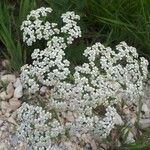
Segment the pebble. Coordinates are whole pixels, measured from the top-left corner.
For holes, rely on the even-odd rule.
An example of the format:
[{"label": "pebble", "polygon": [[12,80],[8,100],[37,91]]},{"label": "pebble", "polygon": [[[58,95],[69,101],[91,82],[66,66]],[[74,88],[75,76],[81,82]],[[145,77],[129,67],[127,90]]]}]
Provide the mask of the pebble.
[{"label": "pebble", "polygon": [[0,93],[0,99],[5,100],[7,95],[5,91],[4,91]]},{"label": "pebble", "polygon": [[0,106],[2,112],[4,115],[7,111],[8,112],[10,106],[8,102],[4,101],[1,101]]},{"label": "pebble", "polygon": [[14,92],[14,88],[12,83],[10,82],[7,87],[6,91],[7,95],[6,98],[9,99],[13,96]]},{"label": "pebble", "polygon": [[47,87],[46,86],[42,86],[40,89],[40,95],[44,95],[46,93]]},{"label": "pebble", "polygon": [[22,87],[23,86],[19,86],[15,89],[14,93],[14,97],[17,98],[21,98],[23,96]]},{"label": "pebble", "polygon": [[117,115],[116,116],[114,121],[116,125],[120,125],[120,126],[124,125],[124,123],[120,115],[119,114]]},{"label": "pebble", "polygon": [[137,117],[135,113],[134,112],[130,114],[132,115],[129,117],[131,117],[130,121],[132,125],[134,125],[137,119]]},{"label": "pebble", "polygon": [[9,66],[10,62],[6,59],[2,61],[2,66],[5,67]]},{"label": "pebble", "polygon": [[0,126],[2,126],[3,122],[3,120],[0,120]]},{"label": "pebble", "polygon": [[5,115],[7,118],[10,117],[11,114],[8,112],[6,112]]},{"label": "pebble", "polygon": [[10,117],[6,120],[9,122],[15,125],[17,125],[16,121],[11,117]]},{"label": "pebble", "polygon": [[7,147],[6,143],[0,143],[0,150],[8,150]]},{"label": "pebble", "polygon": [[21,98],[23,95],[23,90],[22,92],[23,88],[21,82],[19,78],[17,78],[15,83],[14,84],[15,89],[14,93],[14,97],[17,98]]},{"label": "pebble", "polygon": [[144,116],[147,117],[149,117],[149,112],[150,114],[148,106],[146,106],[148,105],[144,103],[142,106],[142,111],[144,112]]},{"label": "pebble", "polygon": [[7,126],[3,125],[1,128],[1,131],[6,131],[7,130]]},{"label": "pebble", "polygon": [[8,74],[1,76],[1,81],[10,83],[11,82],[15,82],[16,80],[16,79],[15,75],[11,74]]},{"label": "pebble", "polygon": [[135,142],[133,133],[132,133],[130,130],[126,139],[125,143],[129,144],[130,143],[134,143]]},{"label": "pebble", "polygon": [[0,130],[0,140],[2,136],[2,134],[3,132]]},{"label": "pebble", "polygon": [[10,108],[10,109],[14,111],[18,109],[16,108],[19,108],[21,105],[21,103],[17,98],[13,98],[9,100]]},{"label": "pebble", "polygon": [[139,124],[142,129],[150,127],[150,118],[148,119],[140,119]]}]

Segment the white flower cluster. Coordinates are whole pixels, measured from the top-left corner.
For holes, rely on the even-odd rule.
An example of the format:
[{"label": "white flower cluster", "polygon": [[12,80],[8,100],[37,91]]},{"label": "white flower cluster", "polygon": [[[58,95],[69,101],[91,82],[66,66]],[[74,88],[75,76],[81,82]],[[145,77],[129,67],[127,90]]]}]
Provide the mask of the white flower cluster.
[{"label": "white flower cluster", "polygon": [[53,86],[58,82],[66,79],[70,72],[68,68],[70,63],[69,62],[68,60],[64,59],[64,56],[65,54],[63,50],[66,46],[65,42],[64,44],[64,39],[60,37],[56,37],[54,36],[51,41],[50,40],[47,44],[48,46],[47,48],[43,50],[35,49],[31,56],[33,60],[33,61],[32,65],[26,65],[22,67],[21,81],[22,81],[25,88],[28,88],[28,90],[30,93],[34,93],[39,90],[40,86],[40,84],[48,86]]},{"label": "white flower cluster", "polygon": [[79,26],[77,26],[77,22],[74,20],[80,20],[80,17],[73,12],[68,12],[64,14],[63,13],[61,17],[63,21],[66,25],[61,28],[61,32],[64,33],[66,33],[70,35],[67,39],[67,43],[69,44],[73,44],[72,43],[75,37],[76,38],[81,37],[81,31]]},{"label": "white flower cluster", "polygon": [[21,107],[18,110],[17,115],[18,113],[18,119],[22,122],[17,130],[17,135],[21,140],[25,141],[28,145],[28,146],[32,145],[33,146],[35,150],[40,148],[49,146],[51,142],[50,136],[50,132],[46,123],[48,121],[51,119],[51,114],[49,113],[45,113],[45,111],[40,107],[29,106],[28,104],[24,103],[23,103]]},{"label": "white flower cluster", "polygon": [[[81,66],[76,66],[74,75],[74,84],[66,83],[65,81],[60,83],[55,87],[51,90],[51,96],[49,108],[53,108],[60,113],[69,111],[70,116],[68,120],[71,121],[70,133],[72,136],[78,134],[84,134],[88,132],[94,131],[95,134],[98,134],[102,137],[106,137],[114,127],[115,121],[114,121],[118,115],[116,109],[112,106],[115,104],[119,106],[123,100],[127,104],[136,104],[143,93],[143,80],[146,78],[148,62],[142,57],[142,61],[138,60],[138,56],[134,48],[129,46],[124,42],[122,42],[116,46],[116,52],[111,49],[110,47],[106,48],[100,43],[97,43],[91,47],[89,47],[85,50],[84,55],[89,59],[89,63],[85,63]],[[102,105],[106,112],[105,117],[100,117],[99,109],[100,111]]]},{"label": "white flower cluster", "polygon": [[72,44],[73,40],[78,37],[81,37],[81,31],[79,26],[77,26],[77,24],[76,20],[80,20],[80,16],[74,14],[76,13],[72,12],[67,12],[63,14],[62,15],[61,17],[65,25],[60,29],[57,28],[58,24],[56,23],[51,23],[45,20],[48,15],[49,14],[53,11],[52,10],[51,8],[46,8],[42,7],[36,10],[32,10],[28,16],[27,15],[27,20],[23,21],[22,26],[21,24],[21,29],[23,32],[23,41],[27,43],[28,46],[32,46],[31,45],[38,40],[44,39],[48,41],[49,40],[55,35],[60,35],[58,34],[63,33],[67,34],[67,42],[68,44]]},{"label": "white flower cluster", "polygon": [[[126,44],[125,42],[122,42],[116,46],[115,50],[113,50],[109,47],[105,47],[101,43],[97,43],[85,50],[83,55],[88,59],[88,63],[85,63],[81,66],[74,67],[75,72],[71,73],[69,70],[69,61],[65,59],[65,55],[64,51],[68,44],[72,43],[74,39],[81,36],[80,28],[77,25],[76,20],[80,18],[72,12],[68,12],[62,15],[63,22],[67,24],[61,28],[61,33],[66,33],[68,38],[66,39],[58,35],[53,36],[47,43],[47,47],[43,50],[35,49],[31,56],[32,56],[33,61],[32,65],[26,65],[22,67],[21,80],[23,84],[24,88],[28,89],[30,93],[34,93],[39,90],[40,86],[44,85],[51,87],[49,93],[50,98],[49,99],[48,109],[55,112],[49,121],[43,122],[43,126],[46,126],[45,129],[38,130],[43,133],[47,132],[50,138],[46,140],[51,140],[52,145],[58,146],[62,150],[68,149],[65,145],[63,139],[72,143],[78,143],[83,142],[87,143],[86,139],[81,137],[90,135],[94,140],[95,137],[106,138],[114,127],[119,114],[117,112],[116,106],[121,105],[122,101],[128,105],[135,103],[137,105],[138,100],[143,96],[143,82],[147,75],[148,71],[147,72],[148,61],[144,58],[139,58],[135,48]],[[32,133],[26,124],[36,124],[33,113],[25,113],[32,108],[33,112],[37,109],[32,106],[31,107],[26,104],[21,107],[19,113],[24,115],[19,132],[23,132],[23,137],[31,141],[34,134],[34,129],[37,133],[36,128],[32,128]],[[69,75],[73,77],[73,82],[69,82]],[[57,145],[58,140],[60,144]],[[31,120],[29,117],[27,116],[31,116]],[[40,116],[38,120],[41,120]],[[27,120],[30,119],[31,122]]]},{"label": "white flower cluster", "polygon": [[41,107],[29,105],[27,103],[23,103],[21,107],[17,110],[18,120],[22,121],[21,122],[20,126],[18,127],[17,132],[16,134],[19,139],[27,143],[27,144],[30,149],[37,150],[45,150],[49,149],[52,150],[56,150],[57,145],[55,145],[52,139],[59,135],[59,134],[63,134],[64,129],[60,126],[60,123],[56,120],[52,118],[52,114],[48,112],[45,112]]},{"label": "white flower cluster", "polygon": [[99,135],[103,137],[104,138],[105,138],[109,135],[111,130],[113,129],[115,124],[115,120],[118,114],[116,111],[116,109],[110,106],[109,105],[106,109],[105,119],[104,117],[101,121],[97,116],[97,118],[95,122],[95,127],[94,131],[99,137]]},{"label": "white flower cluster", "polygon": [[47,13],[49,13],[53,10],[50,8],[43,8],[43,7],[36,10],[31,11],[30,15],[27,16],[27,20],[23,22],[22,27],[21,25],[21,30],[23,30],[23,39],[28,45],[32,45],[33,41],[35,43],[37,38],[39,40],[43,38],[48,41],[47,42],[47,46],[48,47],[43,50],[37,49],[35,49],[31,56],[33,60],[33,61],[32,65],[27,65],[23,66],[21,70],[22,70],[21,79],[26,89],[27,87],[30,93],[34,93],[39,90],[41,84],[44,85],[49,86],[53,86],[59,81],[65,80],[67,76],[68,76],[70,72],[68,68],[69,66],[69,61],[65,59],[64,58],[65,54],[64,51],[67,47],[67,43],[70,44],[72,43],[74,39],[81,36],[81,33],[80,28],[75,20],[79,20],[81,18],[73,12],[68,12],[62,15],[63,21],[65,24],[61,29],[61,33],[65,33],[68,35],[64,37],[66,38],[60,36],[59,33],[59,29],[56,28],[57,24],[55,23],[51,23],[47,22],[43,25],[43,21],[39,19],[44,16],[47,16]]},{"label": "white flower cluster", "polygon": [[36,10],[32,10],[28,16],[27,15],[27,20],[23,21],[22,25],[21,26],[21,30],[23,30],[23,41],[27,43],[28,46],[31,46],[34,41],[35,43],[37,39],[39,40],[43,39],[42,38],[46,40],[50,39],[51,36],[55,34],[59,34],[59,29],[56,28],[57,24],[55,23],[50,23],[47,21],[43,21],[45,20],[41,17],[47,17],[45,16],[49,15],[47,14],[52,12],[52,9],[50,8],[46,8],[42,7]]},{"label": "white flower cluster", "polygon": [[[134,102],[135,103],[139,101],[137,101],[143,93],[143,80],[147,78],[148,69],[147,71],[148,62],[145,58],[141,57],[139,61],[138,55],[135,48],[131,46],[129,46],[124,42],[122,42],[116,46],[116,50],[114,51],[109,47],[105,48],[101,43],[97,43],[91,47],[87,48],[84,53],[85,56],[89,58],[89,68],[95,68],[98,72],[99,76],[106,77],[106,80],[109,81],[113,82],[113,83],[118,85],[116,86],[115,87],[112,83],[113,86],[109,88],[114,90],[116,94],[121,92],[121,90],[124,95],[124,99],[126,99],[128,104],[128,102]],[[92,75],[90,76],[94,76],[95,72],[90,74]],[[85,69],[84,65],[81,70],[85,70]],[[85,65],[88,66],[88,64]]]}]

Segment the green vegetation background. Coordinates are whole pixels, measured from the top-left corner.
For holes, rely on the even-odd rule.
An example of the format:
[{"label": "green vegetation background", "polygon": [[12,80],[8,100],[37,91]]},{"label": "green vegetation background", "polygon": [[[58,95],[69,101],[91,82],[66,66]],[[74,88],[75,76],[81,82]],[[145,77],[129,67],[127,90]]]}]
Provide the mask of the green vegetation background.
[{"label": "green vegetation background", "polygon": [[[126,41],[130,45],[135,46],[138,50],[139,54],[144,56],[150,60],[150,1],[148,0],[1,0],[0,3],[0,58],[5,58],[9,59],[11,64],[10,69],[19,70],[22,65],[26,63],[31,63],[30,55],[34,48],[35,47],[27,47],[22,41],[22,34],[20,30],[20,26],[22,22],[26,17],[30,10],[38,8],[42,6],[50,7],[54,10],[53,14],[53,18],[55,18],[55,21],[60,21],[60,14],[70,10],[75,12],[82,17],[81,18],[80,25],[82,29],[82,38],[76,40],[74,44],[68,48],[69,50],[66,51],[66,56],[69,60],[75,64],[82,64],[83,60],[82,54],[84,49],[88,46],[98,41],[102,42],[106,46],[113,46],[117,44],[121,41]],[[40,48],[44,48],[44,44],[40,44]]]}]

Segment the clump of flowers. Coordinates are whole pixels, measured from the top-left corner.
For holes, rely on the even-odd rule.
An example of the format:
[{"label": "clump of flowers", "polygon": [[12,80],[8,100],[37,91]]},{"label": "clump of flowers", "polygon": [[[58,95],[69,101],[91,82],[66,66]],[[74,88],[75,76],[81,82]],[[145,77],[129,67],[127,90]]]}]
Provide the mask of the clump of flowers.
[{"label": "clump of flowers", "polygon": [[[79,26],[77,26],[77,21],[81,18],[73,12],[68,12],[62,15],[61,17],[64,24],[64,26],[59,29],[57,27],[57,23],[51,23],[47,21],[42,20],[42,17],[46,17],[48,14],[52,12],[52,8],[45,8],[43,7],[36,10],[31,11],[31,13],[27,16],[27,20],[22,23],[21,29],[23,32],[23,41],[27,43],[28,46],[31,46],[36,40],[45,39],[47,42],[47,46],[44,50],[36,49],[34,51],[31,56],[33,60],[33,64],[31,65],[26,65],[22,67],[22,71],[21,78],[23,82],[25,88],[29,88],[27,89],[32,93],[33,93],[39,90],[41,84],[43,85],[50,86],[54,86],[57,82],[61,80],[65,80],[66,78],[70,73],[69,68],[68,70],[69,65],[69,61],[64,58],[65,53],[64,52],[67,46],[67,44],[72,44],[73,40],[81,36],[81,31]],[[66,37],[62,37],[63,34]]]},{"label": "clump of flowers", "polygon": [[24,141],[30,145],[31,143],[36,150],[36,147],[40,148],[49,146],[51,142],[50,136],[50,132],[48,129],[47,123],[51,118],[51,114],[49,113],[45,113],[45,111],[40,107],[29,106],[28,104],[24,103],[22,105],[18,111],[18,119],[20,119],[22,123],[21,124],[18,129],[17,135],[20,139]]},{"label": "clump of flowers", "polygon": [[28,16],[27,15],[27,20],[23,21],[22,26],[21,24],[21,29],[23,32],[23,41],[27,43],[28,46],[30,46],[35,42],[38,40],[45,39],[46,41],[50,40],[53,36],[57,36],[62,34],[63,33],[67,35],[68,35],[65,40],[69,44],[71,44],[75,38],[81,37],[81,31],[79,26],[77,26],[77,20],[80,20],[80,16],[77,15],[73,12],[67,12],[63,14],[62,15],[61,17],[64,24],[64,26],[59,29],[57,23],[50,23],[50,22],[45,20],[48,15],[52,12],[52,9],[50,8],[46,8],[42,7],[36,10],[32,10]]},{"label": "clump of flowers", "polygon": [[[77,21],[81,18],[73,12],[69,12],[62,14],[61,18],[65,25],[59,29],[56,23],[43,22],[42,17],[46,17],[53,10],[50,8],[41,8],[33,11],[27,16],[27,20],[23,22],[21,29],[23,32],[23,40],[29,45],[43,38],[47,41],[47,47],[43,50],[35,49],[31,56],[33,60],[32,65],[26,65],[22,67],[21,80],[24,87],[31,93],[37,93],[42,85],[49,87],[49,101],[47,107],[49,113],[44,112],[44,108],[32,106],[24,103],[18,111],[18,117],[21,121],[21,125],[18,129],[18,136],[25,141],[32,147],[36,149],[47,149],[54,146],[55,149],[68,150],[72,147],[88,148],[94,146],[96,147],[98,139],[105,138],[108,136],[117,123],[118,116],[121,118],[118,113],[117,107],[120,107],[124,103],[127,105],[134,105],[138,106],[138,102],[143,95],[143,81],[146,79],[148,62],[144,57],[139,58],[135,48],[131,46],[129,46],[124,42],[119,43],[113,51],[110,47],[105,47],[99,42],[90,47],[87,47],[83,54],[89,61],[81,66],[75,67],[73,73],[69,70],[70,62],[65,58],[65,54],[64,52],[68,44],[72,44],[73,40],[81,36],[81,31],[79,26],[77,26]],[[69,82],[69,76],[72,76],[73,82]]]}]

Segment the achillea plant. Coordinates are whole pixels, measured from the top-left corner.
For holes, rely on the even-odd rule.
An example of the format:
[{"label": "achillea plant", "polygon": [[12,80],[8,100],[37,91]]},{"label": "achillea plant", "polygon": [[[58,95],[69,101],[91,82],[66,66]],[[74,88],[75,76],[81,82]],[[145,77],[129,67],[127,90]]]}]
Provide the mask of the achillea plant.
[{"label": "achillea plant", "polygon": [[[25,88],[32,94],[38,92],[42,85],[49,87],[49,100],[47,114],[42,107],[31,106],[25,103],[18,109],[18,118],[21,122],[20,126],[18,129],[17,134],[20,139],[26,141],[29,146],[33,149],[37,149],[41,150],[46,149],[55,149],[68,150],[72,148],[76,149],[83,148],[87,149],[91,147],[93,149],[98,149],[98,141],[108,136],[113,128],[118,124],[118,118],[121,119],[117,107],[120,107],[124,103],[127,105],[134,105],[138,106],[138,102],[143,95],[143,81],[146,79],[148,62],[145,58],[139,58],[135,48],[126,44],[125,42],[122,42],[116,46],[115,50],[113,50],[109,47],[104,47],[101,43],[97,43],[85,50],[83,55],[88,59],[88,62],[74,68],[74,73],[69,70],[70,61],[66,60],[64,51],[68,45],[73,43],[74,39],[81,36],[80,28],[77,24],[77,20],[81,18],[73,12],[67,12],[61,16],[64,26],[60,28],[58,28],[56,23],[51,23],[41,19],[53,11],[51,8],[41,8],[33,11],[27,16],[27,20],[23,22],[21,29],[23,32],[23,39],[29,46],[38,39],[45,39],[47,42],[47,47],[43,50],[37,49],[36,48],[32,54],[33,64],[22,66],[21,80]],[[71,83],[68,76],[72,76],[73,80]]]},{"label": "achillea plant", "polygon": [[59,29],[57,28],[57,24],[55,23],[51,23],[47,21],[42,21],[42,17],[46,17],[52,10],[51,8],[43,8],[43,7],[36,10],[31,11],[30,15],[27,16],[27,20],[23,22],[22,27],[21,25],[21,30],[23,30],[23,40],[30,46],[34,42],[36,42],[36,40],[45,39],[47,42],[47,46],[48,47],[43,50],[35,49],[32,55],[33,63],[31,67],[31,65],[27,65],[22,67],[23,73],[21,74],[21,78],[25,87],[27,87],[31,93],[33,93],[39,90],[39,85],[41,84],[49,86],[51,86],[55,85],[58,81],[66,79],[70,72],[68,68],[69,66],[69,61],[64,58],[65,53],[64,52],[64,51],[67,46],[67,44],[71,44],[75,38],[81,37],[81,33],[80,28],[77,24],[76,20],[80,20],[80,17],[73,12],[68,12],[62,15],[61,17],[64,24],[64,26]]}]

